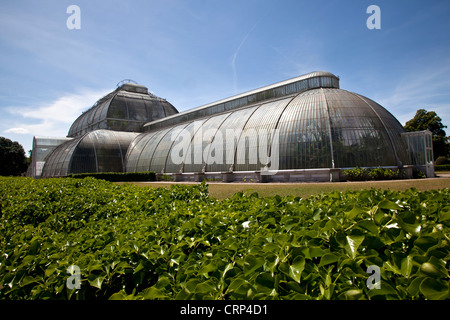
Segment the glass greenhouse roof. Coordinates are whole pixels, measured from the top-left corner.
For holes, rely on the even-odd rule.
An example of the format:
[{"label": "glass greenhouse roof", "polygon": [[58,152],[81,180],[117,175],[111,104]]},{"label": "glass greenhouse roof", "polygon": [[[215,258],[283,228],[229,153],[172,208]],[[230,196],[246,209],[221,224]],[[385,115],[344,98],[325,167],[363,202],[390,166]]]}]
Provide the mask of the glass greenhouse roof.
[{"label": "glass greenhouse roof", "polygon": [[169,102],[152,94],[149,94],[147,88],[137,84],[127,83],[122,85],[112,92],[97,101],[92,107],[77,118],[72,125],[67,136],[72,137],[80,136],[88,132],[99,129],[105,129],[117,131],[136,132],[142,132],[144,123],[172,115],[179,112]]},{"label": "glass greenhouse roof", "polygon": [[145,132],[151,130],[173,125],[186,121],[223,112],[243,107],[260,102],[289,95],[291,95],[315,88],[339,88],[339,78],[331,73],[323,71],[316,71],[297,77],[237,95],[211,103],[186,111],[151,122],[144,125]]}]

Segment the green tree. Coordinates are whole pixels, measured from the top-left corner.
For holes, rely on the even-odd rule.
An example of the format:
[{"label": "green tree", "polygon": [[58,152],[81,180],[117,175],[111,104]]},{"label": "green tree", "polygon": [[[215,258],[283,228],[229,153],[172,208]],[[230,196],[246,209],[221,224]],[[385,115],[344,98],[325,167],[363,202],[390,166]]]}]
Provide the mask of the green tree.
[{"label": "green tree", "polygon": [[436,113],[435,111],[428,111],[424,109],[418,109],[413,119],[409,120],[404,126],[405,130],[409,132],[427,130],[427,129],[431,131],[433,135],[433,146],[434,156],[435,160],[440,156],[448,157],[450,150],[449,137],[446,136],[445,128],[448,126],[443,125],[442,120]]},{"label": "green tree", "polygon": [[14,142],[9,139],[0,136],[0,176],[17,176],[22,174],[26,172],[27,168],[27,159],[23,147],[18,142]]}]

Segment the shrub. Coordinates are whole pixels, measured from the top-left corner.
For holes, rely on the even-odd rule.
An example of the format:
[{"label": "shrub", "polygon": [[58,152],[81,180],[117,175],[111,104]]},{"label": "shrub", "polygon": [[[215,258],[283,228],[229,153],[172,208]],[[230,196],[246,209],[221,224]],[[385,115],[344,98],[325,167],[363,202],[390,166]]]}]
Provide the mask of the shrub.
[{"label": "shrub", "polygon": [[414,169],[413,172],[413,178],[415,179],[419,179],[426,178],[426,176],[422,171],[418,169]]},{"label": "shrub", "polygon": [[124,172],[126,173],[120,172],[100,172],[98,173],[92,173],[70,174],[69,177],[72,178],[76,178],[83,179],[87,177],[91,177],[108,181],[113,182],[119,182],[142,181],[156,181],[156,174],[153,172]]},{"label": "shrub", "polygon": [[346,175],[348,181],[356,181],[377,180],[386,180],[399,179],[404,178],[404,174],[401,173],[400,170],[396,169],[395,170],[391,169],[383,168],[380,166],[376,168],[368,168],[366,169],[357,167],[353,169],[344,170],[344,174]]},{"label": "shrub", "polygon": [[450,171],[450,164],[445,164],[447,165],[435,165],[435,171]]},{"label": "shrub", "polygon": [[440,156],[436,159],[435,164],[437,166],[449,164],[449,162],[447,158],[443,156]]},{"label": "shrub", "polygon": [[367,169],[357,167],[353,169],[347,169],[343,172],[349,181],[362,181],[367,180],[369,176]]}]

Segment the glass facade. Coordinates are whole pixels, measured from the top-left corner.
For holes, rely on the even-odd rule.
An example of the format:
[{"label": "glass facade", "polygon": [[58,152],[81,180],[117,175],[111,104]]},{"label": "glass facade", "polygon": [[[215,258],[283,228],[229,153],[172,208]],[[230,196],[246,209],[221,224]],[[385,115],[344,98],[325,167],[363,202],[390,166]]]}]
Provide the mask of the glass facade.
[{"label": "glass facade", "polygon": [[[408,163],[405,143],[400,136],[404,128],[388,111],[374,101],[352,92],[335,88],[319,88],[305,91],[292,96],[269,100],[257,105],[252,105],[231,111],[181,123],[177,126],[156,130],[139,135],[128,152],[126,170],[131,171],[147,170],[166,173],[193,172],[259,171],[271,160],[276,160],[278,170],[326,168],[336,168],[382,166],[396,166]],[[188,138],[190,142],[183,144]]]},{"label": "glass facade", "polygon": [[409,163],[413,165],[424,173],[428,177],[435,177],[434,166],[434,158],[432,140],[432,132],[428,130],[424,131],[412,132],[408,132],[402,133],[403,140],[407,147],[407,155],[409,158]]},{"label": "glass facade", "polygon": [[42,177],[51,177],[66,176],[69,174],[78,173],[101,172],[123,172],[126,152],[130,144],[138,135],[138,133],[122,132],[107,130],[98,130],[87,133],[80,137],[69,140],[58,146],[47,159],[42,172]]},{"label": "glass facade", "polygon": [[28,175],[35,178],[40,178],[44,166],[48,156],[60,145],[65,142],[71,140],[71,138],[59,137],[45,137],[35,136],[33,139],[32,160],[31,167],[30,165],[31,170]]}]

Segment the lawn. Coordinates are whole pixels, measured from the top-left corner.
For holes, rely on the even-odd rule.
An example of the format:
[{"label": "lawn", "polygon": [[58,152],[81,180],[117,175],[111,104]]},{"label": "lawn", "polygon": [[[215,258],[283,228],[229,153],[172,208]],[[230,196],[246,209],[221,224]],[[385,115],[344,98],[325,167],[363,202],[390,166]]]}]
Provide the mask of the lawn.
[{"label": "lawn", "polygon": [[[380,189],[400,190],[401,191],[411,188],[415,188],[421,191],[448,188],[450,188],[450,175],[439,172],[441,177],[430,179],[399,180],[383,181],[345,182],[334,182],[330,183],[326,182],[314,183],[232,183],[208,182],[210,196],[219,199],[225,199],[240,191],[247,192],[256,192],[261,196],[272,196],[277,194],[281,196],[291,195],[303,197],[307,197],[313,194],[319,194],[324,192],[352,190],[360,190],[373,188]],[[160,187],[169,186],[173,182],[137,182],[133,184],[144,186]],[[188,182],[184,182],[181,184],[193,184]]]}]

